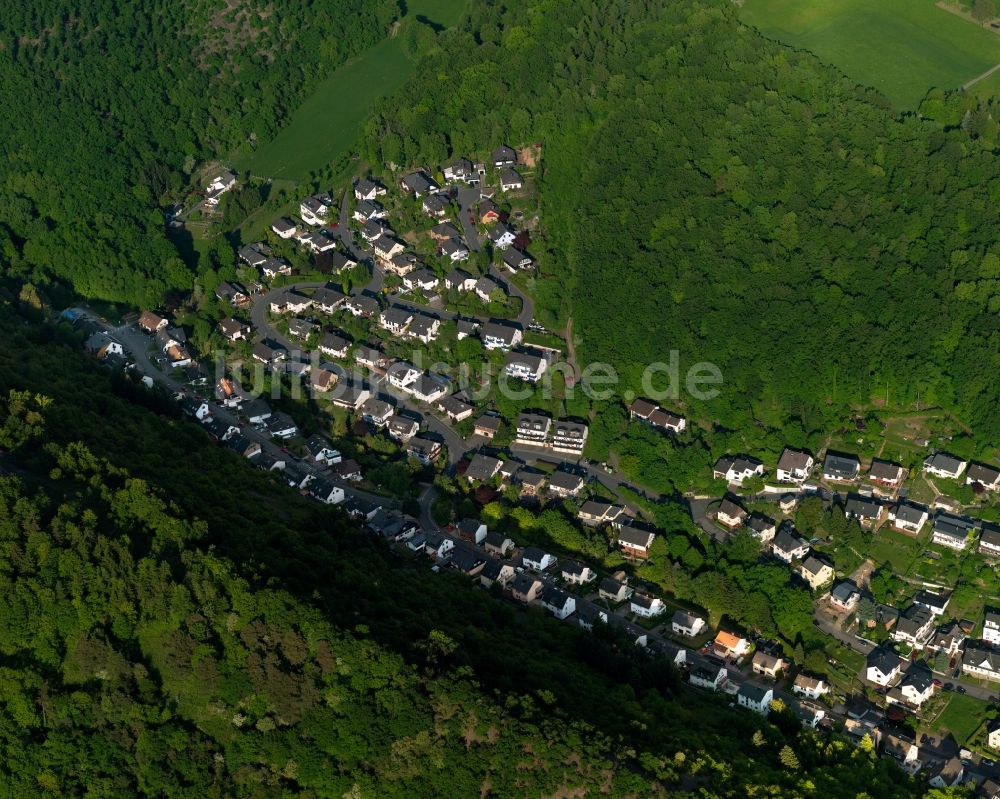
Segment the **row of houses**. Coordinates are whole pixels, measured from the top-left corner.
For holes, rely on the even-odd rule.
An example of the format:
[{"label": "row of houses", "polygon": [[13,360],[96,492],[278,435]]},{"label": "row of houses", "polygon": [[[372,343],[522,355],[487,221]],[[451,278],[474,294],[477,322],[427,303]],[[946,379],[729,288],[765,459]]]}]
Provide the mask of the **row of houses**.
[{"label": "row of houses", "polygon": [[581,422],[566,420],[554,420],[550,417],[534,413],[522,413],[517,417],[515,439],[516,444],[547,448],[554,451],[574,455],[581,455],[584,448],[589,430],[587,425]]}]

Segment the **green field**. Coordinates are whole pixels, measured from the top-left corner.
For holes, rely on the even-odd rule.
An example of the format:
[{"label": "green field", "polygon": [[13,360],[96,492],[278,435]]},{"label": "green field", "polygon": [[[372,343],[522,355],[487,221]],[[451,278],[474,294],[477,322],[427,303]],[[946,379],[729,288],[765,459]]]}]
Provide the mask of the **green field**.
[{"label": "green field", "polygon": [[[288,123],[273,140],[261,145],[256,151],[238,156],[233,164],[239,171],[248,170],[255,176],[301,180],[309,179],[309,175],[350,150],[357,140],[362,125],[376,100],[398,89],[414,72],[416,65],[404,52],[402,37],[385,39],[339,68],[319,83],[312,94],[293,113]],[[407,5],[409,16],[426,18],[446,28],[460,19],[466,0],[416,0]]]},{"label": "green field", "polygon": [[934,0],[760,0],[745,0],[741,13],[743,19],[767,35],[793,46],[808,50],[859,82],[879,89],[900,109],[914,109],[930,88],[954,89],[1000,62],[1000,36],[935,6]]},{"label": "green field", "polygon": [[949,731],[953,733],[956,740],[959,744],[963,744],[976,730],[982,722],[988,704],[983,701],[964,694],[952,693],[947,705],[934,723],[935,728],[941,731]]}]

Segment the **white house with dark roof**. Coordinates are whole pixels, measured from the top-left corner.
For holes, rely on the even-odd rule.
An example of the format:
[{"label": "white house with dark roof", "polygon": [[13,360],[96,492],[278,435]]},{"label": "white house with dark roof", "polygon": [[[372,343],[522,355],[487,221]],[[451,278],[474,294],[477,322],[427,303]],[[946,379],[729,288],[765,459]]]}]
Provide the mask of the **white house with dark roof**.
[{"label": "white house with dark roof", "polygon": [[694,638],[707,628],[706,620],[696,614],[692,614],[682,610],[678,610],[674,614],[671,620],[671,631],[676,635],[681,635]]},{"label": "white house with dark roof", "polygon": [[964,459],[939,451],[928,456],[924,462],[924,470],[927,474],[946,479],[958,479],[966,469],[967,463]]},{"label": "white house with dark roof", "polygon": [[647,558],[651,547],[655,539],[653,532],[626,525],[621,528],[618,535],[618,546],[627,557],[641,559]]},{"label": "white house with dark roof", "polygon": [[480,335],[485,348],[491,350],[497,349],[508,350],[515,347],[523,341],[523,332],[520,327],[510,324],[503,324],[492,322],[487,322],[480,328]]},{"label": "white house with dark roof", "polygon": [[814,465],[814,458],[808,452],[785,448],[778,462],[776,470],[776,479],[780,482],[800,484],[807,479]]},{"label": "white house with dark roof", "polygon": [[831,591],[829,597],[830,604],[841,611],[849,612],[854,610],[860,600],[860,593],[856,585],[853,580],[845,580],[834,587]]},{"label": "white house with dark roof", "polygon": [[740,707],[746,708],[758,713],[765,715],[769,712],[774,697],[772,688],[758,686],[751,683],[747,682],[740,686],[737,696],[737,701]]},{"label": "white house with dark roof", "polygon": [[853,455],[828,452],[824,460],[823,471],[823,478],[828,481],[837,482],[853,482],[859,477],[861,465],[859,459]]},{"label": "white house with dark roof", "polygon": [[855,519],[863,527],[876,527],[881,521],[885,511],[883,506],[870,498],[860,495],[849,495],[844,507],[845,516],[850,519]]},{"label": "white house with dark roof", "polygon": [[889,521],[894,528],[912,535],[917,534],[929,518],[929,510],[925,507],[909,501],[901,501],[889,509]]},{"label": "white house with dark roof", "polygon": [[887,686],[896,680],[901,673],[902,662],[898,655],[887,648],[878,646],[867,655],[865,676],[868,681],[880,686]]},{"label": "white house with dark roof", "polygon": [[929,609],[921,605],[913,604],[901,614],[891,634],[892,639],[909,644],[914,647],[921,648],[929,639],[932,634],[935,616]]},{"label": "white house with dark roof", "polygon": [[812,677],[801,673],[795,677],[792,688],[793,693],[804,698],[814,700],[818,699],[830,692],[830,686],[824,679]]},{"label": "white house with dark roof", "polygon": [[873,459],[868,474],[868,479],[877,486],[891,490],[897,489],[906,478],[907,470],[899,464],[881,459]]},{"label": "white house with dark roof", "polygon": [[333,206],[333,200],[328,193],[320,193],[308,197],[300,201],[299,214],[303,221],[312,226],[320,226],[326,224],[330,211]]},{"label": "white house with dark roof", "polygon": [[538,599],[539,604],[546,608],[556,618],[560,620],[564,620],[574,613],[576,609],[576,601],[574,597],[562,589],[556,586],[548,585],[542,591]]},{"label": "white house with dark roof", "polygon": [[725,497],[721,502],[716,511],[715,516],[716,520],[720,523],[731,529],[741,526],[747,519],[749,515],[747,511],[729,497]]},{"label": "white house with dark roof", "polygon": [[522,554],[522,562],[525,567],[539,572],[543,572],[556,565],[557,561],[555,556],[536,547],[527,547]]},{"label": "white house with dark roof", "polygon": [[504,364],[504,372],[507,376],[530,382],[536,382],[541,378],[548,366],[548,361],[544,358],[531,352],[512,351],[507,354]]},{"label": "white house with dark roof", "polygon": [[666,611],[666,607],[662,600],[658,597],[638,593],[634,593],[631,598],[630,603],[630,609],[633,614],[642,618],[653,618],[662,614]]},{"label": "white house with dark roof", "polygon": [[764,466],[762,462],[749,456],[738,455],[721,457],[713,467],[713,478],[718,479],[724,479],[731,484],[742,484],[747,478],[764,475]]},{"label": "white house with dark roof", "polygon": [[962,659],[962,669],[964,673],[979,678],[995,681],[1000,680],[1000,652],[985,644],[970,641],[966,643]]},{"label": "white house with dark roof", "polygon": [[383,196],[387,194],[387,189],[379,182],[371,178],[362,178],[356,183],[354,189],[354,195],[357,201],[372,201],[379,196]]},{"label": "white house with dark roof", "polygon": [[772,554],[779,559],[787,563],[804,558],[809,551],[809,543],[783,526],[777,533],[771,543]]},{"label": "white house with dark roof", "polygon": [[993,466],[979,463],[970,463],[966,475],[966,485],[973,485],[978,484],[987,490],[995,491],[1000,489],[1000,469]]},{"label": "white house with dark roof", "polygon": [[581,586],[596,581],[597,575],[591,567],[578,561],[572,560],[567,560],[562,563],[561,568],[561,575],[563,580],[568,584]]},{"label": "white house with dark roof", "polygon": [[931,539],[932,543],[944,546],[954,550],[963,550],[968,545],[970,534],[974,529],[974,523],[968,518],[941,512],[934,517]]},{"label": "white house with dark roof", "polygon": [[979,553],[991,558],[1000,558],[1000,528],[994,525],[988,523],[983,525],[980,533],[978,549]]},{"label": "white house with dark roof", "polygon": [[764,515],[759,513],[753,513],[747,521],[746,526],[751,534],[765,544],[769,542],[774,538],[777,529],[775,521]]}]

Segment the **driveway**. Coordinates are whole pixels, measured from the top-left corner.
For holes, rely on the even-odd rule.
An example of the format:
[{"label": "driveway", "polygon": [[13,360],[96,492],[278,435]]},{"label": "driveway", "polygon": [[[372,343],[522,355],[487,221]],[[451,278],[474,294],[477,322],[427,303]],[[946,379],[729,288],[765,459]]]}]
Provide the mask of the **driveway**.
[{"label": "driveway", "polygon": [[479,187],[468,187],[459,189],[457,196],[459,207],[459,215],[464,237],[471,251],[479,251],[481,244],[474,220],[474,216],[470,218],[470,214],[475,214],[481,196]]}]

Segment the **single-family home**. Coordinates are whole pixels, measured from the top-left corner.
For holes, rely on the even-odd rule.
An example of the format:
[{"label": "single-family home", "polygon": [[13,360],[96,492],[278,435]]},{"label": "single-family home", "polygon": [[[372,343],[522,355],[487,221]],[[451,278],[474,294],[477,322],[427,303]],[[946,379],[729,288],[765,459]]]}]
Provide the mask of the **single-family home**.
[{"label": "single-family home", "polygon": [[562,589],[556,586],[550,585],[545,587],[539,596],[539,603],[553,614],[558,620],[563,620],[576,611],[576,601],[574,597]]},{"label": "single-family home", "polygon": [[928,608],[914,604],[901,613],[897,623],[891,634],[892,639],[906,643],[917,648],[922,648],[931,635],[935,618],[933,613]]},{"label": "single-family home", "polygon": [[825,458],[822,473],[825,480],[833,482],[853,482],[859,477],[861,465],[859,459],[853,455],[832,452],[828,452]]},{"label": "single-family home", "polygon": [[500,220],[501,216],[500,210],[494,202],[488,198],[483,198],[478,202],[477,211],[480,223],[484,225],[491,225]]},{"label": "single-family home", "polygon": [[951,597],[951,592],[946,592],[932,591],[925,589],[920,589],[914,596],[914,603],[926,608],[936,616],[943,616],[949,604]]},{"label": "single-family home", "polygon": [[238,307],[246,305],[249,301],[249,295],[246,288],[236,282],[222,281],[216,289],[215,296],[219,299]]},{"label": "single-family home", "polygon": [[693,638],[700,634],[707,626],[706,621],[700,616],[681,610],[677,610],[674,614],[671,620],[671,631],[676,635],[681,635]]},{"label": "single-family home", "polygon": [[799,567],[799,573],[803,580],[809,585],[812,590],[816,590],[825,585],[833,579],[834,575],[834,569],[832,565],[813,555],[808,555],[801,563]]},{"label": "single-family home", "polygon": [[478,576],[486,565],[487,557],[476,548],[458,543],[455,548],[448,562],[448,568],[458,571],[471,577]]},{"label": "single-family home", "polygon": [[408,456],[413,458],[423,465],[428,466],[432,465],[442,453],[442,443],[439,441],[420,436],[415,436],[409,440],[406,450]]},{"label": "single-family home", "polygon": [[885,647],[879,645],[869,653],[866,660],[866,679],[870,682],[883,687],[887,686],[898,678],[901,673],[902,661],[896,653]]},{"label": "single-family home", "polygon": [[749,640],[736,634],[723,630],[719,630],[713,642],[713,649],[721,656],[733,660],[737,660],[748,653],[751,645]]},{"label": "single-family home", "polygon": [[471,481],[485,482],[492,480],[497,474],[503,464],[502,460],[478,452],[471,460],[465,471],[465,478]]},{"label": "single-family home", "polygon": [[363,479],[363,474],[360,465],[353,459],[346,459],[334,465],[334,470],[339,477],[350,482],[361,482]]},{"label": "single-family home", "polygon": [[756,674],[775,679],[787,668],[787,662],[781,657],[777,656],[761,651],[755,652],[751,661],[752,671]]},{"label": "single-family home", "polygon": [[345,492],[342,487],[335,485],[331,482],[322,478],[318,478],[310,484],[308,490],[311,497],[325,504],[339,504],[345,501]]},{"label": "single-family home", "polygon": [[889,519],[893,528],[912,535],[917,535],[930,516],[927,507],[908,501],[901,501],[890,508]]},{"label": "single-family home", "polygon": [[641,559],[647,558],[651,547],[655,539],[655,535],[652,532],[629,525],[621,527],[618,536],[618,547],[627,557]]},{"label": "single-family home", "polygon": [[205,192],[205,204],[212,208],[217,206],[222,195],[233,188],[236,184],[236,176],[227,169],[215,174],[206,187]]},{"label": "single-family home", "polygon": [[808,452],[785,448],[778,462],[776,470],[776,479],[780,482],[785,482],[798,484],[804,482],[808,477],[814,465],[814,458]]},{"label": "single-family home", "polygon": [[520,327],[510,324],[505,324],[494,322],[488,322],[482,326],[480,334],[484,347],[491,350],[498,349],[508,350],[520,344],[523,339],[523,333]]},{"label": "single-family home", "polygon": [[143,311],[140,315],[137,321],[138,327],[145,332],[151,334],[161,330],[167,327],[169,323],[168,319],[149,311]]},{"label": "single-family home", "polygon": [[303,221],[310,225],[315,226],[325,225],[331,209],[333,206],[333,200],[328,193],[320,193],[308,197],[302,200],[299,207],[299,214]]},{"label": "single-family home", "polygon": [[541,580],[527,572],[522,572],[516,576],[510,585],[512,596],[518,601],[525,603],[529,603],[537,599],[544,586]]},{"label": "single-family home", "polygon": [[403,252],[405,248],[403,244],[397,240],[387,235],[381,235],[372,242],[372,247],[377,258],[384,263],[390,263],[394,256]]},{"label": "single-family home", "polygon": [[509,167],[500,170],[500,185],[501,191],[505,192],[517,190],[523,188],[524,182],[522,177],[517,171]]},{"label": "single-family home", "polygon": [[465,395],[454,395],[441,398],[438,400],[436,406],[439,411],[443,413],[453,422],[460,422],[470,417],[474,412],[474,407],[461,397]]},{"label": "single-family home", "polygon": [[831,590],[829,598],[830,603],[838,610],[846,612],[852,612],[860,600],[860,593],[856,585],[853,580],[845,580],[838,584]]},{"label": "single-family home", "polygon": [[692,658],[692,663],[688,672],[690,684],[707,690],[718,691],[726,682],[728,675],[724,666],[706,658],[698,656]]},{"label": "single-family home", "polygon": [[490,439],[493,439],[496,434],[499,430],[503,420],[498,416],[487,413],[478,418],[475,423],[473,431],[474,435]]},{"label": "single-family home", "polygon": [[385,208],[379,203],[373,200],[363,200],[358,203],[355,208],[352,217],[363,224],[373,220],[385,219],[389,215]]},{"label": "single-family home", "polygon": [[578,513],[579,520],[585,525],[590,526],[613,525],[620,524],[625,512],[624,507],[611,503],[593,500],[587,500],[581,506]]},{"label": "single-family home", "polygon": [[722,457],[715,464],[713,468],[713,478],[718,479],[724,479],[731,484],[742,484],[747,478],[764,475],[764,466],[762,462],[749,456],[738,455]]},{"label": "single-family home", "polygon": [[946,479],[958,479],[964,471],[968,463],[963,459],[944,452],[938,451],[927,457],[924,462],[924,470],[927,474]]},{"label": "single-family home", "polygon": [[274,221],[271,226],[271,230],[281,239],[289,239],[295,236],[298,231],[297,225],[290,219],[283,217]]},{"label": "single-family home", "polygon": [[1000,719],[992,719],[987,722],[987,738],[986,738],[988,747],[996,751],[1000,751]]},{"label": "single-family home", "polygon": [[633,589],[627,584],[627,580],[623,577],[613,576],[604,578],[600,581],[598,592],[600,598],[608,602],[615,604],[623,602],[631,597],[633,593]]},{"label": "single-family home", "polygon": [[450,238],[443,241],[439,248],[442,254],[447,257],[454,263],[468,260],[470,253],[468,246],[459,238]]},{"label": "single-family home", "polygon": [[414,316],[412,321],[404,333],[407,338],[416,339],[424,343],[429,343],[437,339],[440,331],[441,319],[425,314],[418,314]]},{"label": "single-family home", "polygon": [[955,656],[960,652],[963,645],[968,636],[960,623],[953,622],[939,627],[934,633],[927,645],[928,649],[945,654],[950,657]]},{"label": "single-family home", "polygon": [[995,491],[1000,490],[1000,469],[993,466],[979,463],[970,463],[966,475],[966,484],[974,486],[978,485],[987,490]]},{"label": "single-family home", "polygon": [[368,201],[373,200],[379,196],[383,196],[387,194],[387,188],[377,181],[369,177],[358,180],[354,187],[354,195],[357,201]]},{"label": "single-family home", "polygon": [[607,624],[609,620],[608,612],[602,608],[586,600],[582,600],[577,603],[577,622],[584,630],[593,631],[595,624]]},{"label": "single-family home", "polygon": [[765,544],[773,540],[776,533],[776,524],[774,520],[759,513],[754,512],[746,521],[746,526],[749,532],[756,538]]},{"label": "single-family home", "polygon": [[642,618],[653,618],[660,615],[666,611],[666,607],[661,598],[635,592],[630,599],[630,609],[633,614]]},{"label": "single-family home", "polygon": [[516,572],[513,566],[498,559],[493,557],[487,557],[482,570],[479,575],[481,584],[487,588],[491,587],[494,583],[498,583],[501,587],[505,587],[516,577]]},{"label": "single-family home", "polygon": [[795,560],[804,558],[809,551],[809,543],[798,536],[787,526],[783,526],[777,533],[771,543],[771,550],[773,555],[788,564]]},{"label": "single-family home", "polygon": [[295,437],[298,433],[298,428],[295,422],[288,414],[281,412],[276,412],[266,421],[267,430],[273,437],[281,439],[287,439]]},{"label": "single-family home", "polygon": [[727,496],[722,500],[715,513],[715,517],[718,522],[732,529],[739,527],[744,524],[749,517],[749,513],[732,499]]},{"label": "single-family home", "polygon": [[488,235],[491,242],[494,248],[501,251],[513,245],[516,239],[516,235],[511,228],[501,222],[493,226]]},{"label": "single-family home", "polygon": [[421,207],[425,214],[433,218],[440,219],[448,215],[450,208],[450,202],[447,196],[442,194],[430,194],[424,197]]},{"label": "single-family home", "polygon": [[505,267],[511,271],[521,271],[531,269],[534,265],[533,259],[527,254],[514,246],[510,246],[500,251],[500,261]]},{"label": "single-family home", "polygon": [[460,539],[469,543],[479,545],[485,542],[488,532],[487,526],[478,520],[470,518],[465,518],[458,522],[456,526],[456,533]]},{"label": "single-family home", "polygon": [[554,556],[536,547],[527,547],[522,554],[522,563],[525,567],[539,572],[543,572],[554,566],[558,560]]},{"label": "single-family home", "polygon": [[575,496],[583,489],[585,482],[583,476],[566,471],[558,470],[549,474],[548,484],[548,488],[551,493],[557,496]]},{"label": "single-family home", "polygon": [[491,156],[491,161],[496,169],[501,169],[515,166],[517,159],[517,154],[513,149],[505,145],[501,145],[492,151]]},{"label": "single-family home", "polygon": [[400,181],[401,188],[418,199],[431,193],[437,192],[440,188],[434,179],[421,170],[417,170],[404,176]]},{"label": "single-family home", "polygon": [[881,503],[875,501],[868,497],[853,494],[848,496],[844,508],[845,516],[850,519],[855,519],[863,527],[869,528],[877,526],[882,519],[885,510]]},{"label": "single-family home", "polygon": [[379,302],[373,297],[360,295],[346,298],[343,304],[344,309],[356,317],[366,318],[374,316],[379,310]]},{"label": "single-family home", "polygon": [[402,280],[403,284],[407,289],[412,290],[432,291],[437,287],[440,281],[438,277],[428,269],[423,268],[412,272],[405,276]]},{"label": "single-family home", "polygon": [[237,434],[228,439],[225,443],[227,447],[242,457],[250,459],[261,455],[261,445],[257,442],[251,440],[242,434]]},{"label": "single-family home", "polygon": [[929,785],[934,788],[942,789],[960,785],[965,777],[965,764],[956,754],[946,760],[938,760],[932,763],[926,773]]},{"label": "single-family home", "polygon": [[768,687],[766,688],[747,682],[739,687],[737,695],[737,701],[740,707],[744,707],[758,713],[766,715],[770,711],[770,707],[773,700],[773,689]]},{"label": "single-family home", "polygon": [[473,163],[468,159],[460,156],[456,161],[449,165],[444,167],[443,172],[446,181],[454,183],[457,182],[475,185],[479,183],[479,176],[474,167]]},{"label": "single-family home", "polygon": [[822,678],[812,677],[802,673],[795,677],[792,688],[793,693],[797,695],[808,699],[815,700],[820,698],[830,692],[830,685]]},{"label": "single-family home", "polygon": [[312,434],[305,442],[308,460],[318,464],[327,466],[339,463],[342,459],[341,453],[333,447],[329,441],[320,434]]},{"label": "single-family home", "polygon": [[461,292],[470,291],[474,289],[477,283],[476,278],[463,270],[453,269],[444,277],[444,285],[446,290],[452,290]]},{"label": "single-family home", "polygon": [[868,472],[868,479],[877,486],[892,491],[898,489],[904,481],[907,475],[907,470],[899,464],[889,461],[874,458]]},{"label": "single-family home", "polygon": [[581,454],[585,445],[588,433],[588,426],[584,423],[565,420],[559,420],[554,423],[552,431],[552,440],[551,444],[554,451],[577,455]]},{"label": "single-family home", "polygon": [[971,519],[943,512],[939,512],[934,518],[931,539],[932,543],[942,545],[954,550],[964,550],[968,543],[970,534],[975,527]]},{"label": "single-family home", "polygon": [[972,641],[967,641],[965,647],[962,660],[962,668],[964,673],[979,678],[995,681],[1000,680],[1000,651],[994,649],[985,643],[980,643]]}]

